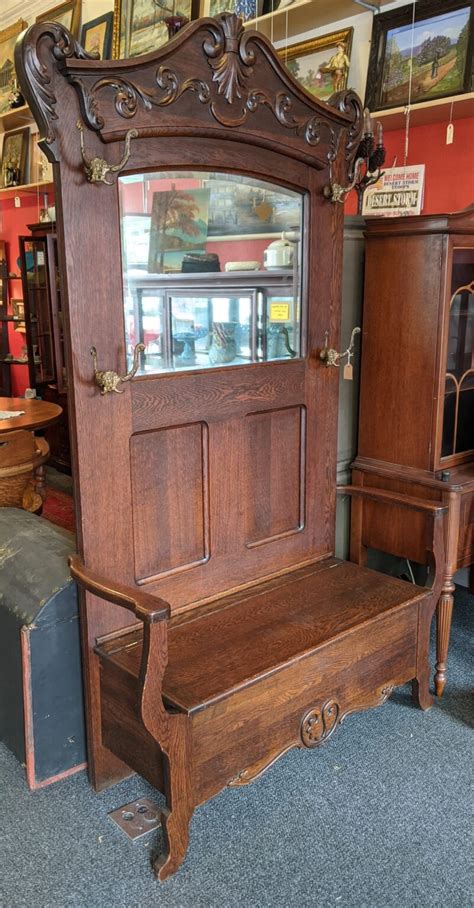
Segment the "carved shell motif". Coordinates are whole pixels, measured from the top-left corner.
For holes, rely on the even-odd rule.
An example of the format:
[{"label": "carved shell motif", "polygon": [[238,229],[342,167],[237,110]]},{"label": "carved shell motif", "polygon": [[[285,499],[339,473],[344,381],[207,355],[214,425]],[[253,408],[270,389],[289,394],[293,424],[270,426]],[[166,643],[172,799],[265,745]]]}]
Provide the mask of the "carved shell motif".
[{"label": "carved shell motif", "polygon": [[245,80],[252,74],[252,66],[255,61],[255,52],[247,50],[242,19],[233,13],[223,13],[220,20],[222,31],[211,25],[210,29],[214,39],[214,43],[207,40],[203,46],[213,72],[212,80],[217,83],[218,93],[223,95],[228,103],[232,104],[236,98],[241,99],[243,94]]}]

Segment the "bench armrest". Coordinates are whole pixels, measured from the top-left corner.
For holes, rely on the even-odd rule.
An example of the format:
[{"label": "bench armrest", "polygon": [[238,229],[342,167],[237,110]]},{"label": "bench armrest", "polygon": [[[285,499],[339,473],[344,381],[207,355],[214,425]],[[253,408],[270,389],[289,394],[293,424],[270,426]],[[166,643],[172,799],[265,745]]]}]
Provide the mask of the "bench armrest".
[{"label": "bench armrest", "polygon": [[146,624],[152,624],[161,621],[166,621],[170,616],[170,606],[162,599],[155,597],[136,588],[117,583],[113,583],[91,570],[85,567],[77,555],[73,555],[68,560],[71,574],[75,581],[85,590],[111,603],[125,608],[132,612]]},{"label": "bench armrest", "polygon": [[352,496],[381,502],[407,508],[432,515],[436,518],[440,516],[448,511],[448,507],[431,501],[371,487],[347,485],[348,486],[338,486],[336,491],[340,494],[347,494]]},{"label": "bench armrest", "polygon": [[[436,601],[439,597],[444,581],[445,547],[445,526],[448,509],[446,505],[404,494],[371,487],[349,485],[336,487],[339,494],[346,494],[360,500],[362,507],[365,502],[372,502],[391,507],[406,509],[420,513],[425,517],[425,527],[423,543],[425,554],[425,563],[433,568],[433,574],[430,586]],[[361,536],[361,523],[356,519],[355,532],[351,534],[351,560],[355,561],[360,563],[364,547]],[[389,553],[396,554],[402,557],[411,557],[407,551],[391,551],[390,547],[382,548]],[[365,545],[371,545],[370,541],[365,540]],[[362,510],[359,517],[362,521]]]}]

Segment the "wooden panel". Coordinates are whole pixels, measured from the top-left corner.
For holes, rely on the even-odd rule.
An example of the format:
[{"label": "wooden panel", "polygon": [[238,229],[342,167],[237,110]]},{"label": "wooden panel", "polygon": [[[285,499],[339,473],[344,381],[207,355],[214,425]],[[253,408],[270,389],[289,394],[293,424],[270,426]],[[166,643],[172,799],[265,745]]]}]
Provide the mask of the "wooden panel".
[{"label": "wooden panel", "polygon": [[[401,507],[387,507],[387,504],[365,501],[363,510],[362,545],[385,552],[401,558],[407,558],[419,564],[426,564],[426,519],[423,515]],[[442,503],[439,489],[429,487],[421,483],[407,482],[401,480],[364,474],[364,486],[378,488],[418,498]],[[354,471],[353,478],[361,475]]]},{"label": "wooden panel", "polygon": [[440,291],[443,238],[439,236],[373,237],[369,234],[366,244],[366,259],[363,336],[362,340],[359,456],[384,460],[422,469],[431,469],[436,399],[436,362],[438,335],[438,310]]},{"label": "wooden panel", "polygon": [[247,415],[245,428],[247,458],[245,484],[246,522],[246,546],[252,547],[300,530],[304,525],[305,469],[305,407],[292,407]]},{"label": "wooden panel", "polygon": [[211,414],[214,421],[245,416],[249,411],[265,410],[272,406],[286,407],[298,404],[304,394],[307,366],[303,360],[278,363],[274,362],[249,366],[193,372],[191,381],[184,381],[185,375],[165,375],[155,378],[149,377],[136,379],[132,385],[134,430],[138,431],[196,419],[196,413]]},{"label": "wooden panel", "polygon": [[289,746],[301,743],[300,733],[302,717],[311,709],[330,699],[336,701],[342,715],[372,706],[383,701],[384,689],[399,685],[412,678],[416,671],[416,629],[419,607],[407,605],[395,615],[380,616],[366,628],[358,629],[277,673],[272,674],[252,687],[238,691],[229,699],[215,704],[193,716],[196,801],[205,801],[241,772],[261,760],[263,752],[275,756]]},{"label": "wooden panel", "polygon": [[133,528],[136,577],[138,581],[172,572],[205,561],[209,556],[209,529],[207,475],[208,449],[208,431],[205,422],[183,425],[131,436],[130,447],[133,500]]},{"label": "wooden panel", "polygon": [[474,559],[474,494],[470,494],[463,496],[461,506],[458,556],[459,562],[470,565]]}]

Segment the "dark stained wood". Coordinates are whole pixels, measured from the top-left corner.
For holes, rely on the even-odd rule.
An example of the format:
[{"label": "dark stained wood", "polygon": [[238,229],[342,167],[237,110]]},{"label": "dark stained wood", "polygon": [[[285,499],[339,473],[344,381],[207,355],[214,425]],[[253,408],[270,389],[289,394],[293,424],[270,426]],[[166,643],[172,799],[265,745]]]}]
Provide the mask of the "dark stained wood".
[{"label": "dark stained wood", "polygon": [[[185,858],[192,810],[229,784],[246,784],[290,747],[324,744],[347,714],[384,703],[395,685],[416,679],[418,704],[429,706],[427,647],[433,593],[334,559],[338,371],[325,368],[318,356],[327,330],[331,345],[339,346],[343,208],[326,200],[323,191],[331,178],[345,184],[350,177],[362,126],[360,102],[352,92],[335,95],[328,106],[307,95],[288,74],[265,37],[244,30],[233,14],[197,21],[157,53],[129,61],[92,61],[59,24],[32,25],[15,52],[20,83],[38,122],[57,182],[58,236],[62,263],[79,554],[70,567],[83,592],[82,627],[91,781],[98,790],[137,770],[165,794],[165,851],[153,868],[161,880],[173,873]],[[304,195],[304,234],[301,357],[288,360],[139,377],[123,386],[123,393],[101,396],[94,383],[90,347],[96,346],[101,369],[127,373],[117,177],[109,166],[122,161],[126,131],[136,128],[123,174],[160,169],[216,170],[274,182]],[[85,157],[101,159],[111,185],[86,180],[77,117],[84,121]],[[245,279],[222,276],[223,288]]]},{"label": "dark stained wood", "polygon": [[[426,598],[426,592],[421,588],[407,587],[406,583],[366,569],[361,570],[351,563],[333,560],[325,571],[319,566],[294,572],[281,580],[281,585],[266,592],[255,587],[229,607],[226,600],[210,613],[170,628],[168,638],[169,662],[163,683],[163,694],[169,704],[183,711],[193,712],[232,695],[238,690],[311,653],[323,644],[377,620],[384,613],[405,605],[408,593],[412,602]],[[117,641],[110,641],[100,647],[100,654],[138,677],[142,653],[141,641],[124,636]],[[219,647],[210,651],[210,640],[219,640]],[[347,596],[348,586],[352,589],[351,601]]]},{"label": "dark stained wood", "polygon": [[[453,575],[458,568],[474,563],[473,507],[474,489],[473,450],[442,457],[442,431],[453,261],[453,250],[461,248],[471,251],[474,247],[474,205],[461,212],[417,217],[368,220],[366,234],[366,279],[365,283],[358,455],[354,463],[353,481],[356,485],[431,501],[449,507],[445,534],[444,577],[437,615],[437,662],[435,679],[436,693],[441,696],[446,682],[446,665],[453,604]],[[368,501],[363,508],[363,521],[358,505],[353,509],[352,548],[355,556],[370,546],[425,564],[425,524],[422,516],[371,505]],[[466,282],[474,278],[474,273],[466,268]]]},{"label": "dark stained wood", "polygon": [[177,571],[208,559],[210,542],[208,495],[209,478],[208,463],[208,428],[206,423],[194,423],[190,425],[172,426],[132,436],[130,457],[132,476],[133,522],[136,580],[140,582],[164,574]]}]

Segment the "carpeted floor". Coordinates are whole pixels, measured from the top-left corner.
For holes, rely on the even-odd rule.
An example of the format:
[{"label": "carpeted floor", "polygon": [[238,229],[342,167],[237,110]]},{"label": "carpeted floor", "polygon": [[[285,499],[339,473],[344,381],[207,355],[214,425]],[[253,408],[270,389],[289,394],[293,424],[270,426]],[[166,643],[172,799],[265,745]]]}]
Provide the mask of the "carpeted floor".
[{"label": "carpeted floor", "polygon": [[42,517],[54,524],[64,529],[75,532],[75,524],[74,505],[72,495],[55,488],[47,486],[47,495],[43,505],[42,513]]},{"label": "carpeted floor", "polygon": [[351,906],[361,908],[463,908],[474,905],[473,883],[472,790],[473,770],[472,633],[474,621],[474,597],[458,589],[449,666],[449,684],[444,698],[425,714],[412,707],[406,687],[397,691],[383,708],[349,718],[327,745],[316,752],[292,751],[255,783],[240,790],[228,790],[196,811],[191,827],[191,844],[185,864],[175,876],[162,885],[153,881],[148,858],[155,845],[154,835],[133,844],[107,819],[107,812],[141,795],[160,798],[137,776],[100,795],[93,794],[83,773],[34,794],[27,791],[22,769],[5,748],[0,745],[0,905],[4,908],[48,908],[108,906],[115,908],[140,908],[150,905],[205,908],[283,908],[287,906]]}]

